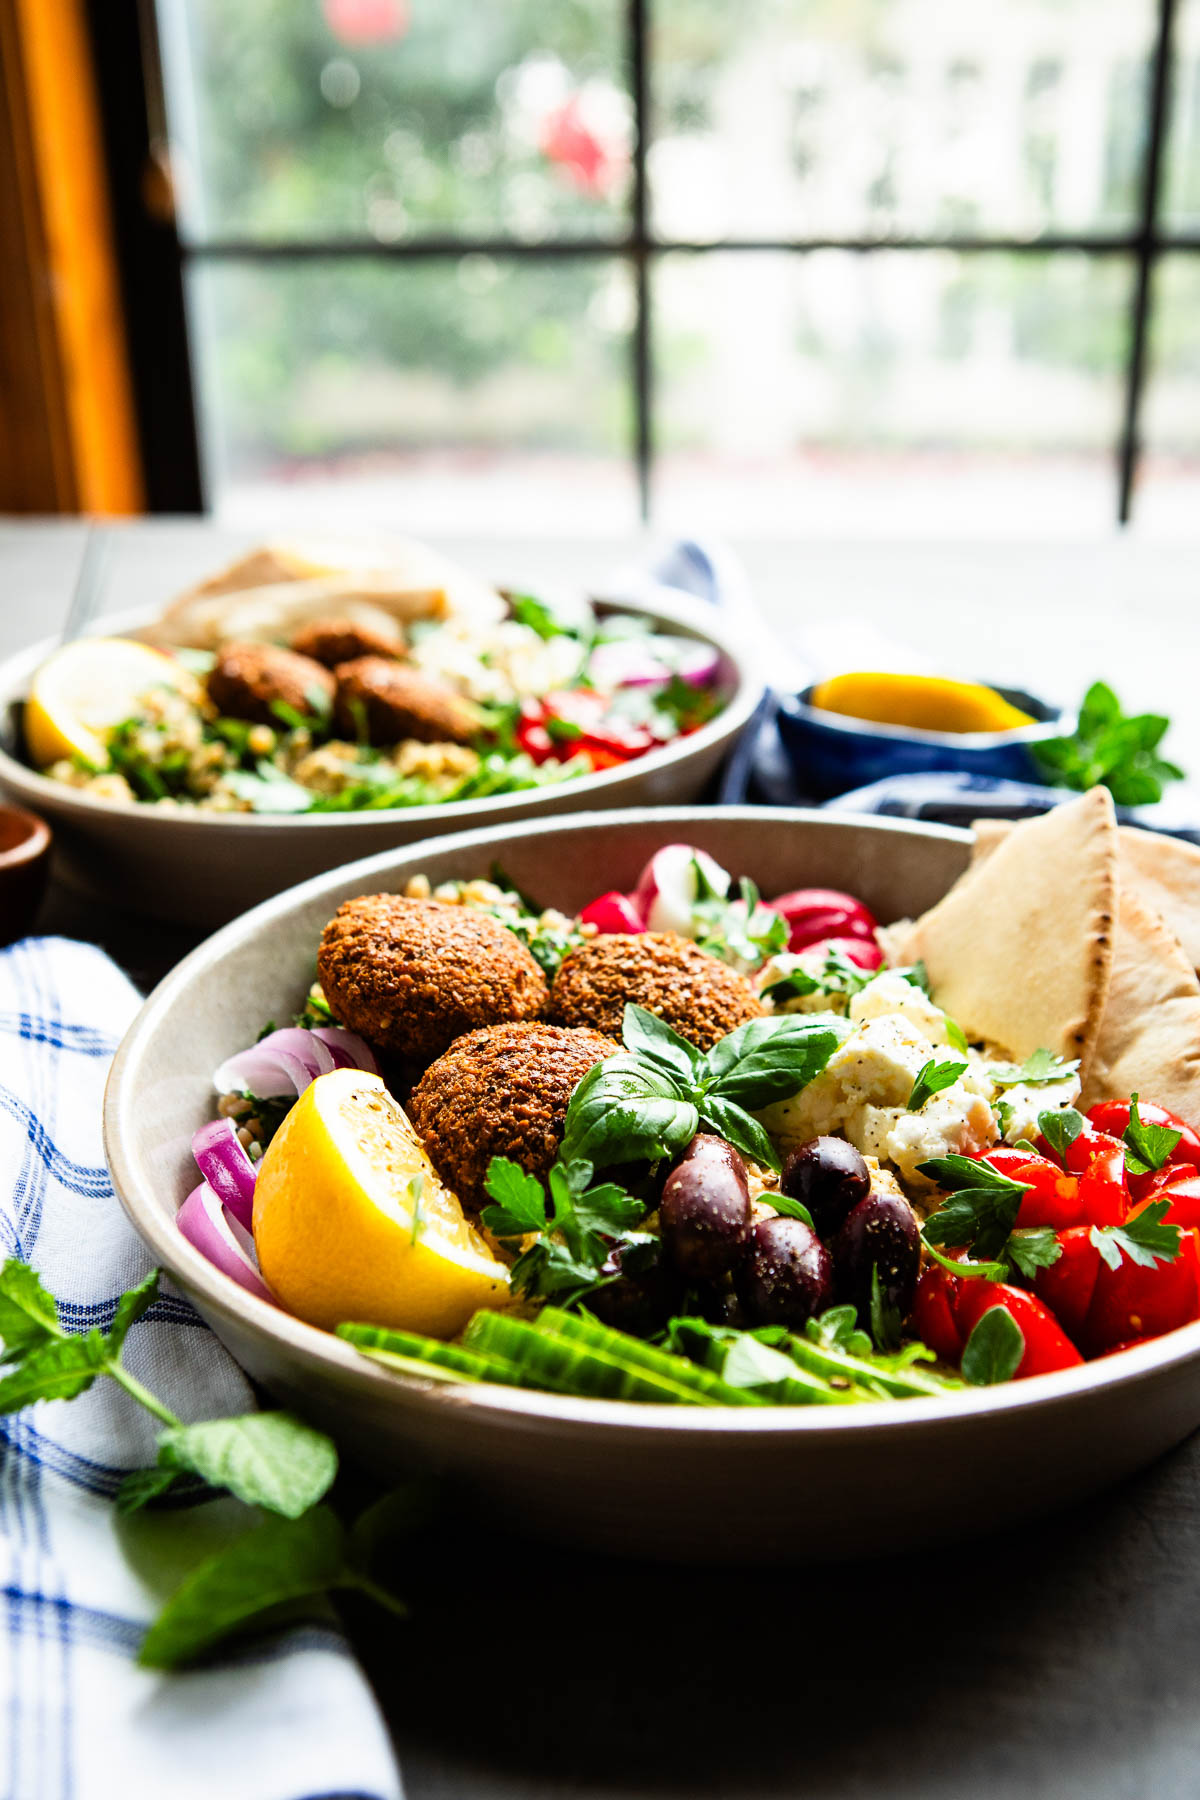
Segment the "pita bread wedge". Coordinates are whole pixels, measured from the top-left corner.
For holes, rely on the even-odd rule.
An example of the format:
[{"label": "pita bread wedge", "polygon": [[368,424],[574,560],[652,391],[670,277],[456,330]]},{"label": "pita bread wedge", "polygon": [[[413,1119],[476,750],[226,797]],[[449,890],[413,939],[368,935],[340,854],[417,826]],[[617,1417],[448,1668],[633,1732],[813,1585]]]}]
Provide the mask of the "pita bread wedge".
[{"label": "pita bread wedge", "polygon": [[1138,891],[1122,893],[1109,991],[1097,1041],[1082,1070],[1084,1107],[1106,1098],[1125,1099],[1134,1092],[1175,1112],[1194,1125],[1200,1125],[1200,981],[1180,943]]},{"label": "pita bread wedge", "polygon": [[[1121,825],[1117,832],[1121,890],[1136,889],[1144,901],[1156,912],[1181,943],[1194,969],[1200,970],[1200,849],[1180,839]],[[972,867],[983,861],[1013,830],[1012,821],[980,820],[974,823],[975,840]]]},{"label": "pita bread wedge", "polygon": [[1067,1058],[1088,1057],[1098,1034],[1109,983],[1118,892],[1116,821],[1111,797],[1103,787],[1016,826],[929,911],[916,922],[903,944],[904,961],[924,960],[935,997],[971,1037],[984,1039],[1022,1058],[1043,1046]]}]

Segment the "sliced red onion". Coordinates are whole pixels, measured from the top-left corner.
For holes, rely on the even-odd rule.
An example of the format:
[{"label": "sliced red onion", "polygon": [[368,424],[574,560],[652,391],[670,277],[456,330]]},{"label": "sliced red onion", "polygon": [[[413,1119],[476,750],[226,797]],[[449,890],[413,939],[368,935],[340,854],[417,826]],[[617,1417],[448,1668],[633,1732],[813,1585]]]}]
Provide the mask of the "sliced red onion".
[{"label": "sliced red onion", "polygon": [[379,1074],[378,1063],[370,1047],[360,1035],[340,1027],[313,1027],[311,1035],[327,1046],[337,1067],[354,1067],[369,1073]]},{"label": "sliced red onion", "polygon": [[656,852],[644,869],[632,897],[634,905],[647,928],[656,932],[674,932],[691,937],[693,930],[693,911],[697,898],[697,886],[694,862],[698,863],[711,887],[721,896],[726,896],[730,883],[730,875],[706,853],[686,844],[670,844]]},{"label": "sliced red onion", "polygon": [[230,1118],[217,1118],[200,1127],[192,1138],[192,1152],[201,1174],[219,1199],[247,1229],[251,1223],[256,1174],[254,1165],[237,1135],[237,1128]]},{"label": "sliced red onion", "polygon": [[177,1226],[184,1236],[215,1266],[249,1292],[270,1303],[276,1304],[257,1267],[252,1237],[222,1205],[216,1193],[205,1180],[188,1195],[176,1216]]},{"label": "sliced red onion", "polygon": [[626,895],[614,890],[600,896],[586,907],[579,915],[579,924],[593,924],[599,934],[639,934],[645,932],[646,927],[632,899]]},{"label": "sliced red onion", "polygon": [[712,647],[698,640],[659,635],[650,637],[639,635],[604,642],[597,646],[588,663],[589,678],[601,689],[665,684],[675,674],[693,686],[706,686],[715,681],[719,672],[719,653]]},{"label": "sliced red onion", "polygon": [[340,1065],[327,1041],[318,1032],[291,1026],[271,1032],[254,1045],[228,1059],[213,1073],[213,1084],[218,1093],[247,1092],[261,1098],[301,1093],[313,1080]]}]

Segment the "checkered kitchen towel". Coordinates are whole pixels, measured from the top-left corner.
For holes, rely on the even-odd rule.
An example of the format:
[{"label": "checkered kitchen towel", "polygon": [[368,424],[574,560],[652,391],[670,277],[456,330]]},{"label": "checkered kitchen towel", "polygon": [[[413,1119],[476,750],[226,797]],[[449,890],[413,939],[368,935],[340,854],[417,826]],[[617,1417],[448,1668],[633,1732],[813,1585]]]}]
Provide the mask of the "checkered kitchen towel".
[{"label": "checkered kitchen towel", "polygon": [[[7,1800],[132,1800],[220,1796],[220,1800],[308,1800],[331,1795],[397,1800],[402,1791],[382,1722],[365,1679],[332,1626],[294,1627],[192,1671],[165,1675],[137,1668],[134,1659],[144,1628],[185,1569],[246,1525],[245,1509],[221,1499],[119,1519],[111,1499],[126,1470],[154,1461],[152,1420],[111,1383],[103,1380],[75,1401],[46,1403],[0,1420],[0,1573],[5,1607],[0,1632],[0,1798]],[[0,1254],[29,1260],[59,1299],[69,1329],[110,1326],[117,1295],[145,1275],[150,1261],[115,1200],[101,1150],[101,1099],[111,1053],[139,1003],[135,990],[103,954],[90,945],[50,938],[25,940],[0,953]],[[187,1421],[245,1411],[255,1404],[245,1378],[185,1300],[168,1293],[132,1328],[126,1354],[132,1371]]]}]

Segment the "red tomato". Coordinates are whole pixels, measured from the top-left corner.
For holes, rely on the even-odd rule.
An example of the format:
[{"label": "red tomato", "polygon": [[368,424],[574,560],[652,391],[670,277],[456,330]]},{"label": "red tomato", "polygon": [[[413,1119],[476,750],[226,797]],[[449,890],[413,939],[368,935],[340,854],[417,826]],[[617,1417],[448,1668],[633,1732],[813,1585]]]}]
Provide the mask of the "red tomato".
[{"label": "red tomato", "polygon": [[850,938],[874,941],[877,923],[867,908],[852,895],[837,890],[810,888],[789,892],[768,903],[773,910],[784,915],[790,927],[789,951],[797,952],[828,938]]},{"label": "red tomato", "polygon": [[519,748],[527,754],[536,764],[542,764],[556,756],[556,747],[540,717],[524,712],[516,725],[515,739]]},{"label": "red tomato", "polygon": [[1186,1231],[1179,1256],[1171,1263],[1156,1262],[1153,1267],[1142,1267],[1124,1257],[1114,1271],[1097,1254],[1098,1266],[1095,1287],[1080,1343],[1089,1356],[1098,1356],[1133,1338],[1154,1338],[1200,1317],[1200,1293],[1195,1233]]},{"label": "red tomato", "polygon": [[1073,1176],[1067,1175],[1056,1162],[1012,1148],[1002,1146],[984,1153],[981,1159],[1011,1180],[1026,1184],[1030,1190],[1022,1198],[1016,1221],[1018,1228],[1050,1226],[1057,1231],[1082,1223],[1084,1218],[1079,1199],[1079,1181]]},{"label": "red tomato", "polygon": [[1061,1255],[1051,1266],[1037,1270],[1034,1286],[1036,1294],[1051,1310],[1075,1342],[1079,1342],[1083,1335],[1101,1261],[1099,1253],[1090,1241],[1091,1226],[1081,1225],[1057,1233]]},{"label": "red tomato", "polygon": [[1188,1231],[1200,1227],[1200,1173],[1189,1165],[1170,1165],[1158,1173],[1155,1184],[1146,1198],[1152,1200],[1167,1200],[1168,1210],[1164,1217],[1164,1223],[1177,1225]]},{"label": "red tomato", "polygon": [[965,1283],[934,1263],[924,1269],[918,1282],[910,1324],[916,1335],[944,1361],[957,1365],[963,1345],[963,1339],[954,1318],[954,1302],[957,1290]]},{"label": "red tomato", "polygon": [[642,934],[647,929],[629,896],[614,889],[602,895],[585,907],[579,916],[579,924],[595,924],[598,934]]},{"label": "red tomato", "polygon": [[[1118,1149],[1123,1153],[1124,1148],[1119,1139],[1099,1130],[1086,1120],[1079,1135],[1067,1149],[1063,1160],[1068,1171],[1075,1174],[1084,1174],[1094,1158],[1102,1152]],[[1055,1154],[1045,1139],[1040,1137],[1036,1140],[1039,1151],[1053,1158]]]},{"label": "red tomato", "polygon": [[962,1281],[954,1306],[955,1321],[965,1342],[974,1327],[986,1312],[999,1305],[1010,1314],[1021,1329],[1025,1340],[1025,1351],[1015,1377],[1019,1379],[1081,1364],[1084,1360],[1051,1311],[1038,1299],[1021,1289],[1005,1284],[973,1279]]},{"label": "red tomato", "polygon": [[[1161,1125],[1180,1133],[1179,1141],[1167,1160],[1178,1163],[1191,1163],[1200,1166],[1200,1134],[1188,1123],[1161,1106],[1139,1099],[1138,1105],[1139,1117],[1143,1123]],[[1088,1119],[1101,1130],[1120,1140],[1128,1126],[1131,1108],[1128,1102],[1104,1101],[1089,1109]]]},{"label": "red tomato", "polygon": [[1092,1158],[1079,1181],[1079,1202],[1083,1222],[1098,1226],[1110,1226],[1122,1223],[1130,1211],[1130,1196],[1125,1183],[1124,1153],[1121,1146],[1114,1144],[1103,1149]]}]

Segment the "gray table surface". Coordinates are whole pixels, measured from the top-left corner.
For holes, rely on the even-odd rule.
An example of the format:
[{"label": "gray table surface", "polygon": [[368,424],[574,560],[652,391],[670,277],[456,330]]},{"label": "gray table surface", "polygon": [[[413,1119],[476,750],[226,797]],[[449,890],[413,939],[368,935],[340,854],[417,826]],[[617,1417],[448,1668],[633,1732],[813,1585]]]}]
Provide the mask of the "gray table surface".
[{"label": "gray table surface", "polygon": [[[971,1521],[946,1515],[944,1548],[917,1557],[892,1540],[863,1544],[864,1561],[830,1568],[692,1571],[571,1555],[491,1531],[486,1509],[466,1502],[395,1575],[415,1604],[410,1626],[352,1608],[348,1624],[393,1730],[409,1800],[786,1800],[959,1800],[1146,1800],[1194,1800],[1200,1792],[1200,1436],[1102,1499],[1010,1534],[964,1543]],[[1092,675],[1109,675],[1130,701],[1173,714],[1175,755],[1200,770],[1195,547],[1119,541],[996,545],[758,542],[738,546],[770,625],[787,635],[850,620],[908,642],[923,656],[1071,698]],[[0,525],[0,655],[62,628],[84,547],[82,525]],[[210,526],[169,522],[122,527],[110,557],[104,602],[112,610],[165,598],[245,540]],[[100,941],[146,986],[195,941],[189,933],[90,908],[52,890],[41,925]],[[643,543],[476,542],[451,545],[482,571],[535,583],[585,581],[646,550]]]}]

